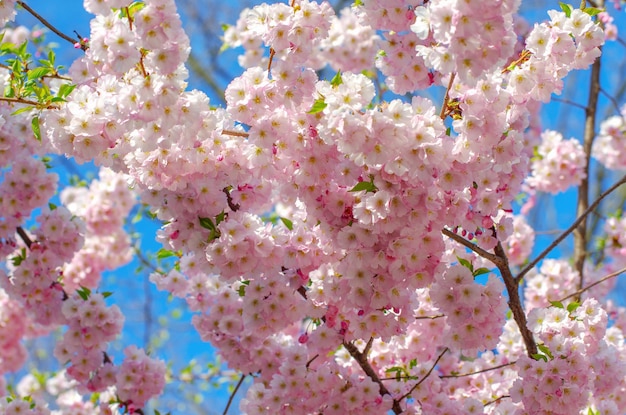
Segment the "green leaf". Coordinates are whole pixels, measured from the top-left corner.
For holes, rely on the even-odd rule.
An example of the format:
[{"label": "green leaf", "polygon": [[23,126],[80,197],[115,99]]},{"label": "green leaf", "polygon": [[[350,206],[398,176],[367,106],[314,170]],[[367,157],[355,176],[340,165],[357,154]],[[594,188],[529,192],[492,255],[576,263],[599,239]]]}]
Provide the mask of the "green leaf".
[{"label": "green leaf", "polygon": [[240,297],[244,297],[245,295],[246,286],[245,285],[241,285],[238,289],[238,294]]},{"label": "green leaf", "polygon": [[21,254],[19,255],[17,255],[11,258],[11,260],[14,266],[19,266],[26,258],[26,249],[24,248],[21,249]]},{"label": "green leaf", "polygon": [[40,129],[39,118],[40,117],[36,116],[31,120],[31,124],[32,128],[35,138],[39,141],[41,141],[41,134]]},{"label": "green leaf", "polygon": [[331,82],[330,82],[333,87],[337,87],[343,83],[343,81],[341,75],[341,71],[338,71],[332,79]]},{"label": "green leaf", "polygon": [[39,67],[28,71],[27,78],[29,80],[34,80],[39,79],[46,75],[47,75],[52,72],[52,68],[43,67]]},{"label": "green leaf", "polygon": [[76,85],[70,84],[64,84],[59,87],[59,89],[57,93],[57,97],[62,98],[66,98],[76,87]]},{"label": "green leaf", "polygon": [[561,2],[558,3],[568,19],[570,17],[573,10],[572,6],[568,4]]},{"label": "green leaf", "polygon": [[364,5],[363,4],[363,0],[355,0],[354,2],[354,6],[356,7]]},{"label": "green leaf", "polygon": [[289,231],[293,230],[293,225],[292,221],[286,218],[282,217],[280,217],[280,219],[285,226],[286,226]]},{"label": "green leaf", "polygon": [[80,288],[76,290],[76,292],[82,299],[86,301],[89,297],[91,293],[91,291],[90,289],[86,287],[80,286]]},{"label": "green leaf", "polygon": [[203,228],[208,229],[215,232],[217,230],[213,222],[210,218],[204,217],[198,217],[200,224]]},{"label": "green leaf", "polygon": [[476,277],[480,275],[486,274],[490,272],[490,271],[488,268],[482,267],[478,269],[473,271],[473,276]]},{"label": "green leaf", "polygon": [[351,192],[356,192],[360,191],[373,192],[375,193],[378,190],[376,186],[371,181],[367,182],[368,181],[364,181],[357,183],[353,188],[348,191]]},{"label": "green leaf", "polygon": [[113,295],[113,292],[107,291],[108,292],[103,292],[102,294],[103,298],[107,298]]},{"label": "green leaf", "polygon": [[52,203],[48,203],[48,206],[51,211],[54,211],[57,207],[58,206]]},{"label": "green leaf", "polygon": [[220,214],[216,215],[215,220],[216,227],[218,225],[225,220],[226,216],[226,214],[223,210]]},{"label": "green leaf", "polygon": [[458,256],[456,257],[460,265],[464,266],[472,272],[473,272],[473,266],[470,261],[467,260]]},{"label": "green leaf", "polygon": [[551,352],[548,347],[544,344],[538,344],[537,347],[539,350],[551,359],[553,359],[554,358]]},{"label": "green leaf", "polygon": [[175,256],[177,255],[173,252],[169,250],[162,248],[156,254],[157,259],[162,259]]},{"label": "green leaf", "polygon": [[604,9],[597,8],[591,7],[587,7],[583,9],[582,10],[582,11],[592,17],[606,10]]},{"label": "green leaf", "polygon": [[549,301],[549,303],[553,306],[557,308],[563,309],[564,307],[564,305],[559,301]]},{"label": "green leaf", "polygon": [[548,361],[547,357],[545,355],[538,353],[534,353],[536,354],[532,354],[532,358],[537,361],[542,360],[544,360],[546,362]]},{"label": "green leaf", "polygon": [[324,100],[325,99],[319,99],[314,102],[314,103],[312,107],[308,112],[310,114],[315,114],[323,111],[327,106],[327,105]]},{"label": "green leaf", "polygon": [[578,302],[572,302],[567,306],[567,310],[570,314],[571,313],[577,309],[581,304]]},{"label": "green leaf", "polygon": [[21,108],[20,108],[10,114],[13,115],[17,115],[21,113],[29,112],[29,111],[33,110],[33,107],[31,106],[26,106]]}]

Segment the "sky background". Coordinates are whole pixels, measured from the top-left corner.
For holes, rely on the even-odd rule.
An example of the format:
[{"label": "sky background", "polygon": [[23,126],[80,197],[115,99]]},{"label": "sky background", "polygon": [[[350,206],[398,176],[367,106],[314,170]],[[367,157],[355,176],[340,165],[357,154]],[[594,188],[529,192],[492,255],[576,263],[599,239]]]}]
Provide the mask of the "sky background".
[{"label": "sky background", "polygon": [[[147,282],[148,273],[144,270],[136,271],[142,265],[137,260],[129,265],[105,276],[102,291],[115,291],[114,297],[131,296],[133,301],[116,301],[127,317],[126,327],[122,339],[113,345],[114,354],[120,355],[120,350],[128,344],[144,345],[146,338],[152,338],[159,345],[154,354],[172,363],[174,371],[180,371],[190,359],[195,358],[201,366],[213,361],[213,350],[207,343],[202,343],[190,324],[190,317],[180,301],[170,299]],[[538,205],[531,213],[529,218],[539,232],[536,242],[535,255],[555,238],[557,231],[565,229],[575,218],[576,191],[571,190],[555,197],[541,197]],[[29,0],[28,4],[50,22],[67,34],[73,35],[74,30],[83,36],[89,36],[89,22],[92,16],[82,8],[82,0]],[[194,404],[201,414],[222,413],[228,398],[228,391],[210,387],[184,388],[197,396],[191,398],[191,408],[176,407],[174,403],[181,392],[176,389],[178,385],[169,385],[166,398],[158,408],[163,414],[169,410],[174,414],[192,413]],[[562,131],[565,138],[582,138],[584,112],[574,106],[557,102],[542,109],[542,121],[544,129],[554,129]],[[607,91],[614,91],[623,85],[625,46],[611,41],[605,48],[605,62],[617,62],[617,64],[605,63],[602,74],[602,86]],[[585,104],[588,90],[588,73],[579,71],[566,79],[565,90],[574,91],[565,98],[580,104]],[[65,184],[71,175],[76,174],[87,180],[97,175],[97,169],[91,164],[79,166],[57,159],[54,166]],[[156,223],[143,220],[129,229],[143,234],[140,247],[146,255],[153,254],[160,248],[154,241],[153,237],[158,227]],[[74,49],[63,40],[50,33],[47,39],[58,44],[56,60],[69,66],[72,61],[81,55],[82,51]],[[242,72],[236,63],[236,54],[231,52],[220,56],[222,66],[235,76]],[[202,88],[210,97],[214,103],[219,101],[200,78],[192,76],[189,81],[190,88]],[[32,350],[42,354],[34,363],[46,362],[45,349],[49,343],[38,341],[32,343]],[[617,113],[605,96],[601,97],[600,117]],[[571,253],[571,237],[561,245],[550,257]],[[525,15],[530,23],[544,19],[546,15],[531,8]],[[29,26],[38,23],[23,11],[18,15],[17,22]],[[190,28],[196,34],[192,38],[192,48],[204,48],[203,41],[196,28]],[[619,29],[626,33],[626,17],[624,11],[615,14]],[[238,16],[221,13],[216,22],[234,24]],[[624,284],[620,282],[614,298],[623,299]],[[235,414],[239,411],[235,404],[228,413]],[[190,26],[189,17],[183,17],[184,26]],[[197,0],[197,6],[206,5],[209,1]],[[610,175],[604,183],[605,189],[610,181]],[[544,2],[553,4],[558,8],[557,1]],[[623,105],[623,96],[617,100]],[[232,7],[239,2],[231,2]],[[240,390],[238,397],[244,396]]]}]

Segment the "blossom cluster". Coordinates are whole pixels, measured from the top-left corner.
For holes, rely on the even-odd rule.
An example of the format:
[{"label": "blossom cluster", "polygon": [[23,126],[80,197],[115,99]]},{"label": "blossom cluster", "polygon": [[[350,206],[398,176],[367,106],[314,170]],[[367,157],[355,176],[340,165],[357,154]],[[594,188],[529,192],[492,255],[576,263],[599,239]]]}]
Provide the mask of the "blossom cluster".
[{"label": "blossom cluster", "polygon": [[[186,90],[188,44],[173,0],[153,0],[120,14],[123,1],[86,0],[85,8],[94,14],[87,51],[68,71],[77,87],[58,110],[41,112],[42,147],[108,168],[87,188],[66,190],[61,197],[67,207],[44,212],[30,242],[15,239],[15,228],[54,192],[54,178],[47,174],[30,139],[0,145],[3,168],[11,166],[1,189],[3,249],[15,256],[3,289],[44,324],[68,325],[54,352],[81,393],[111,392],[128,413],[136,412],[164,387],[165,365],[131,345],[122,364],[115,367],[105,346],[120,333],[124,318],[116,305],[106,306],[105,296],[77,286],[96,288],[99,271],[127,260],[128,244],[121,226],[137,194],[163,224],[156,240],[177,253],[177,268],[149,277],[159,287],[188,302],[199,337],[215,346],[231,368],[256,375],[241,406],[245,413],[424,413],[576,413],[585,407],[607,408],[624,387],[623,338],[617,330],[606,331],[607,317],[600,304],[588,298],[575,310],[548,306],[554,296],[570,292],[578,275],[564,264],[548,262],[527,280],[526,295],[534,335],[543,343],[534,361],[522,355],[529,342],[507,317],[503,282],[480,258],[462,251],[441,233],[443,229],[490,252],[503,241],[514,265],[523,263],[532,246],[532,231],[509,213],[530,169],[532,150],[538,129],[529,119],[552,94],[560,92],[563,77],[573,69],[586,67],[597,57],[604,38],[601,28],[583,11],[550,12],[551,21],[534,26],[520,50],[513,17],[517,1],[459,1],[366,0],[337,19],[329,4],[304,0],[249,8],[226,34],[227,44],[247,49],[241,61],[247,69],[226,87],[226,109],[214,109],[204,93]],[[545,160],[575,156],[546,173],[574,181],[582,178],[578,146],[547,132],[538,152]],[[385,82],[394,92],[411,92],[434,84],[449,86],[441,110],[427,97],[379,102],[375,83],[362,71],[375,65],[385,74]],[[341,71],[330,81],[320,80],[316,71],[328,60]],[[507,364],[492,374],[458,381],[457,374]],[[11,160],[7,148],[27,148],[26,167]],[[1,129],[27,125],[24,118],[11,123],[3,115]],[[511,399],[492,404],[512,387]],[[485,284],[476,279],[489,273]],[[583,374],[584,362],[593,366]]]},{"label": "blossom cluster", "polygon": [[61,193],[61,202],[76,216],[82,219],[85,224],[85,241],[84,245],[63,268],[63,283],[66,290],[72,291],[80,287],[84,287],[92,289],[98,286],[102,272],[107,269],[115,269],[129,262],[132,256],[129,237],[123,227],[124,222],[135,203],[135,195],[128,185],[126,176],[104,168],[99,171],[100,180],[93,180],[89,187],[65,187]]},{"label": "blossom cluster", "polygon": [[619,413],[624,410],[622,402],[621,409],[613,398],[623,390],[626,366],[615,349],[623,346],[623,336],[614,345],[606,329],[607,315],[595,299],[586,299],[576,310],[570,311],[563,308],[535,309],[529,315],[530,327],[543,343],[542,354],[543,358],[532,359],[523,355],[517,362],[520,378],[514,382],[511,392],[512,399],[516,402],[523,401],[525,412],[538,413],[571,414],[579,411],[589,404],[602,408],[602,413]]},{"label": "blossom cluster", "polygon": [[564,140],[561,134],[555,131],[546,131],[541,134],[542,141],[536,150],[536,154],[531,164],[531,174],[527,179],[528,185],[540,191],[555,193],[564,191],[570,187],[579,185],[581,181],[585,178],[585,173],[586,157],[582,146],[576,139]]},{"label": "blossom cluster", "polygon": [[598,135],[595,139],[592,150],[592,156],[608,168],[618,170],[626,170],[626,149],[625,145],[626,141],[626,106],[622,107],[620,115],[614,115],[602,121]]}]

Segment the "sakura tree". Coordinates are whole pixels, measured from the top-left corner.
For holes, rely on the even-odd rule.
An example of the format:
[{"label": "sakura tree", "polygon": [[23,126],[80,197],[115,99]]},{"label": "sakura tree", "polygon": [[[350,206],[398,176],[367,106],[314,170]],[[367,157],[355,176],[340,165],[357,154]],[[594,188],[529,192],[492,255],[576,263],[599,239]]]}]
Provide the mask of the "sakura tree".
[{"label": "sakura tree", "polygon": [[[189,45],[173,0],[85,0],[84,8],[93,15],[89,36],[76,38],[59,31],[24,1],[0,2],[0,22],[7,25],[17,13],[29,13],[84,54],[66,71],[60,70],[51,51],[31,40],[23,28],[4,29],[0,126],[0,251],[6,263],[0,271],[0,374],[18,371],[28,357],[22,341],[61,329],[53,351],[60,368],[55,377],[42,380],[55,400],[2,387],[1,414],[145,414],[148,400],[161,394],[169,377],[165,362],[130,343],[116,360],[108,345],[122,333],[125,317],[117,302],[128,300],[99,289],[102,272],[127,264],[133,253],[125,221],[136,202],[144,204],[161,226],[155,237],[163,246],[158,256],[174,258],[171,268],[156,267],[150,278],[157,288],[186,302],[194,329],[217,350],[227,366],[252,381],[238,409],[247,414],[626,414],[626,309],[605,299],[617,276],[626,270],[626,220],[619,211],[604,219],[603,245],[595,256],[588,218],[602,201],[626,183],[625,175],[591,198],[591,157],[611,170],[625,170],[626,106],[602,120],[597,116],[602,45],[618,38],[610,13],[620,9],[617,1],[608,11],[600,0],[548,10],[544,22],[527,27],[517,15],[520,0],[360,0],[336,14],[330,4],[305,0],[259,5],[243,10],[236,24],[224,29],[224,48],[243,48],[238,62],[245,70],[226,87],[223,107],[214,107],[205,93],[187,88]],[[540,126],[541,106],[563,91],[565,77],[573,70],[589,70],[590,82],[583,135],[572,138]],[[555,193],[578,187],[577,219],[537,256],[533,254],[534,231],[525,217],[539,192]],[[47,167],[49,153],[100,166],[99,178],[83,185],[59,188],[57,176]],[[572,233],[576,244],[571,258],[547,257]],[[58,192],[61,205],[48,202]],[[333,77],[318,75],[330,66]]]}]

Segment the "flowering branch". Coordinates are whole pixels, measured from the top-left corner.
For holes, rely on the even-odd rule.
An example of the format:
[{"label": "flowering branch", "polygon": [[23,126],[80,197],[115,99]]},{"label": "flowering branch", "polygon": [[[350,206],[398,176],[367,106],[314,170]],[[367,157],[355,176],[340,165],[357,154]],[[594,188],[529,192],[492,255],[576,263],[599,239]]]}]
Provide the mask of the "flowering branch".
[{"label": "flowering branch", "polygon": [[81,43],[81,39],[76,40],[65,34],[61,32],[40,15],[27,5],[24,1],[18,0],[17,3],[32,15],[38,20],[45,26],[60,37],[65,40],[69,42],[73,45],[79,44],[81,49],[84,51],[88,49],[87,45],[82,42]]},{"label": "flowering branch", "polygon": [[[367,354],[359,352],[358,348],[354,344],[344,341],[343,345],[349,353],[357,362],[370,379],[379,385],[379,393],[382,395],[392,395],[384,385],[379,377],[372,367],[370,363],[367,359]],[[403,412],[400,406],[400,402],[404,397],[398,400],[394,399],[392,408],[393,412],[397,415]]]},{"label": "flowering branch", "polygon": [[584,292],[592,288],[597,285],[617,276],[625,272],[626,272],[626,267],[625,267],[604,277],[597,281],[585,287],[580,289],[573,293],[559,300],[561,302],[572,297],[577,297]]},{"label": "flowering branch", "polygon": [[578,227],[578,224],[598,206],[602,200],[626,182],[626,174],[617,182],[597,198],[574,222],[571,226],[567,229],[556,239],[536,258],[531,262],[519,273],[515,279],[517,283],[540,261],[546,256],[563,240]]},{"label": "flowering branch", "polygon": [[400,401],[406,398],[422,383],[428,378],[436,366],[443,356],[449,349],[446,347],[440,354],[424,377],[417,382],[407,393],[402,396],[399,400]]},{"label": "flowering branch", "polygon": [[511,362],[492,367],[472,372],[462,374],[452,375],[444,375],[438,376],[442,379],[449,378],[458,378],[468,376],[470,376],[495,370],[505,367],[513,365],[517,363],[517,361],[512,361],[514,362]]}]

